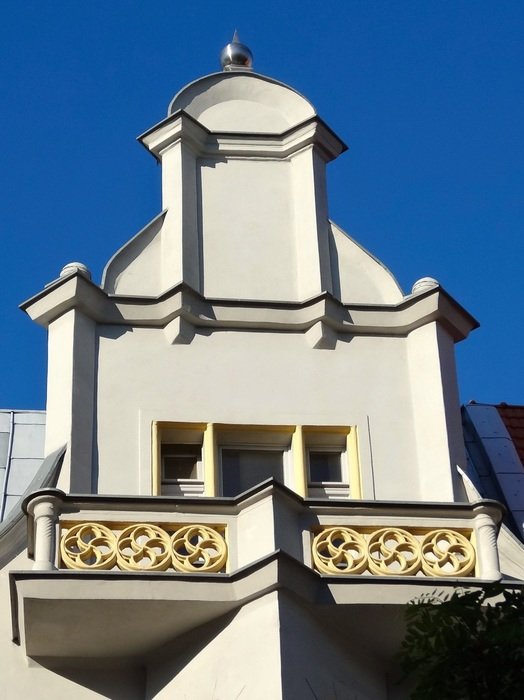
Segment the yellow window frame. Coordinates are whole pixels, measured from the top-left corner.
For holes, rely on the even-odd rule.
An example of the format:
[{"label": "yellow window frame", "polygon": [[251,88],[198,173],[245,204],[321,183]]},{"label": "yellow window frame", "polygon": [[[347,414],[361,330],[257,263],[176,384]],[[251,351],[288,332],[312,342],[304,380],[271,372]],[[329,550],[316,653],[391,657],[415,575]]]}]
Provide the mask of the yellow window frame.
[{"label": "yellow window frame", "polygon": [[356,426],[292,425],[266,425],[152,421],[152,479],[151,490],[153,495],[161,495],[161,448],[163,441],[163,436],[168,430],[195,431],[202,432],[204,492],[204,496],[215,497],[220,494],[218,450],[221,436],[227,433],[289,433],[294,477],[294,489],[297,494],[305,498],[308,494],[308,484],[307,445],[317,435],[327,436],[332,435],[345,436],[345,443],[350,499],[362,499],[362,486],[357,431]]}]

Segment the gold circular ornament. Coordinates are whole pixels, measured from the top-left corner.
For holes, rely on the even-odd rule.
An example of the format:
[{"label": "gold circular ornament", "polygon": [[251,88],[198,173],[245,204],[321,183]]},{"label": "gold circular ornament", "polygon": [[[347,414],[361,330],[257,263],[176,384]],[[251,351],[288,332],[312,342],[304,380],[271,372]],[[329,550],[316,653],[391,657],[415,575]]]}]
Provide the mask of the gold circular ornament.
[{"label": "gold circular ornament", "polygon": [[63,535],[60,544],[60,551],[62,560],[66,567],[70,569],[101,570],[107,570],[112,568],[116,561],[116,538],[113,532],[106,526],[96,523],[82,523],[69,528]]},{"label": "gold circular ornament", "polygon": [[134,524],[124,529],[117,538],[117,558],[119,568],[130,571],[165,571],[171,565],[171,547],[169,535],[159,527],[151,524]]},{"label": "gold circular ornament", "polygon": [[366,543],[364,538],[354,530],[344,527],[331,527],[323,530],[315,536],[312,545],[312,558],[317,570],[326,574],[360,574],[367,568]]},{"label": "gold circular ornament", "polygon": [[415,575],[421,566],[420,545],[416,538],[409,532],[403,529],[390,527],[380,529],[372,533],[368,542],[369,568],[373,573],[381,575],[395,575],[400,576]]},{"label": "gold circular ornament", "polygon": [[455,531],[443,529],[428,532],[421,542],[422,554],[422,567],[427,576],[448,577],[468,576],[473,570],[475,566],[475,550],[466,537]]},{"label": "gold circular ornament", "polygon": [[178,529],[171,537],[172,557],[172,562],[175,569],[184,573],[205,572],[218,572],[226,565],[228,555],[227,546],[223,536],[216,529],[203,525],[187,525]]}]

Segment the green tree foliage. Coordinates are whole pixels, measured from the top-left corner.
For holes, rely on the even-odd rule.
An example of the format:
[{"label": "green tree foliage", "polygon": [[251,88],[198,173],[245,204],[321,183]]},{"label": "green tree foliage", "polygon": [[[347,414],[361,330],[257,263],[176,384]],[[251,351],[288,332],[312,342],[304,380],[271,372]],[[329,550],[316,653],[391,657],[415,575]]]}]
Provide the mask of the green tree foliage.
[{"label": "green tree foliage", "polygon": [[430,594],[410,603],[406,609],[407,632],[401,648],[401,666],[407,677],[415,681],[415,689],[411,696],[413,700],[524,700],[524,592],[520,590],[508,590],[496,583],[479,590],[471,591],[457,590],[447,599]]}]

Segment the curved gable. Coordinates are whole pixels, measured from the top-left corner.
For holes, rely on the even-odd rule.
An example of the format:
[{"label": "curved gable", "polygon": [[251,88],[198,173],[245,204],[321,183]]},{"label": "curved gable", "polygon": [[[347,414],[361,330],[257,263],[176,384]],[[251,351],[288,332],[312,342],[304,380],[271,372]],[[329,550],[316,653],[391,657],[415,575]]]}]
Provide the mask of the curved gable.
[{"label": "curved gable", "polygon": [[285,85],[261,75],[249,73],[217,73],[209,75],[186,86],[174,97],[169,106],[168,116],[182,109],[211,131],[230,132],[281,133],[317,115],[310,102],[297,92]]},{"label": "curved gable", "polygon": [[332,256],[335,260],[333,272],[334,280],[338,281],[338,291],[340,300],[344,303],[351,304],[396,304],[403,300],[403,293],[392,273],[376,258],[335,224],[331,221],[332,241],[335,249]]}]

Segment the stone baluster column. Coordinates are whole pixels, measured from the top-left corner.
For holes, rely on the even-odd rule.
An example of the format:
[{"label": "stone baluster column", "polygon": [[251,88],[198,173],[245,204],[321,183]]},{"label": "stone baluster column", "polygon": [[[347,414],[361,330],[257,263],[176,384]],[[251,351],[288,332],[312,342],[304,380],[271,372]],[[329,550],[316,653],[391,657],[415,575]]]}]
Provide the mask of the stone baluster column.
[{"label": "stone baluster column", "polygon": [[478,514],[475,519],[477,546],[477,554],[479,561],[479,575],[481,579],[493,581],[498,581],[501,577],[497,543],[497,527],[496,523],[489,512],[483,512]]},{"label": "stone baluster column", "polygon": [[33,518],[34,526],[34,561],[33,570],[44,571],[56,569],[56,533],[61,501],[56,495],[47,493],[39,495],[30,501],[27,506],[27,512]]}]

